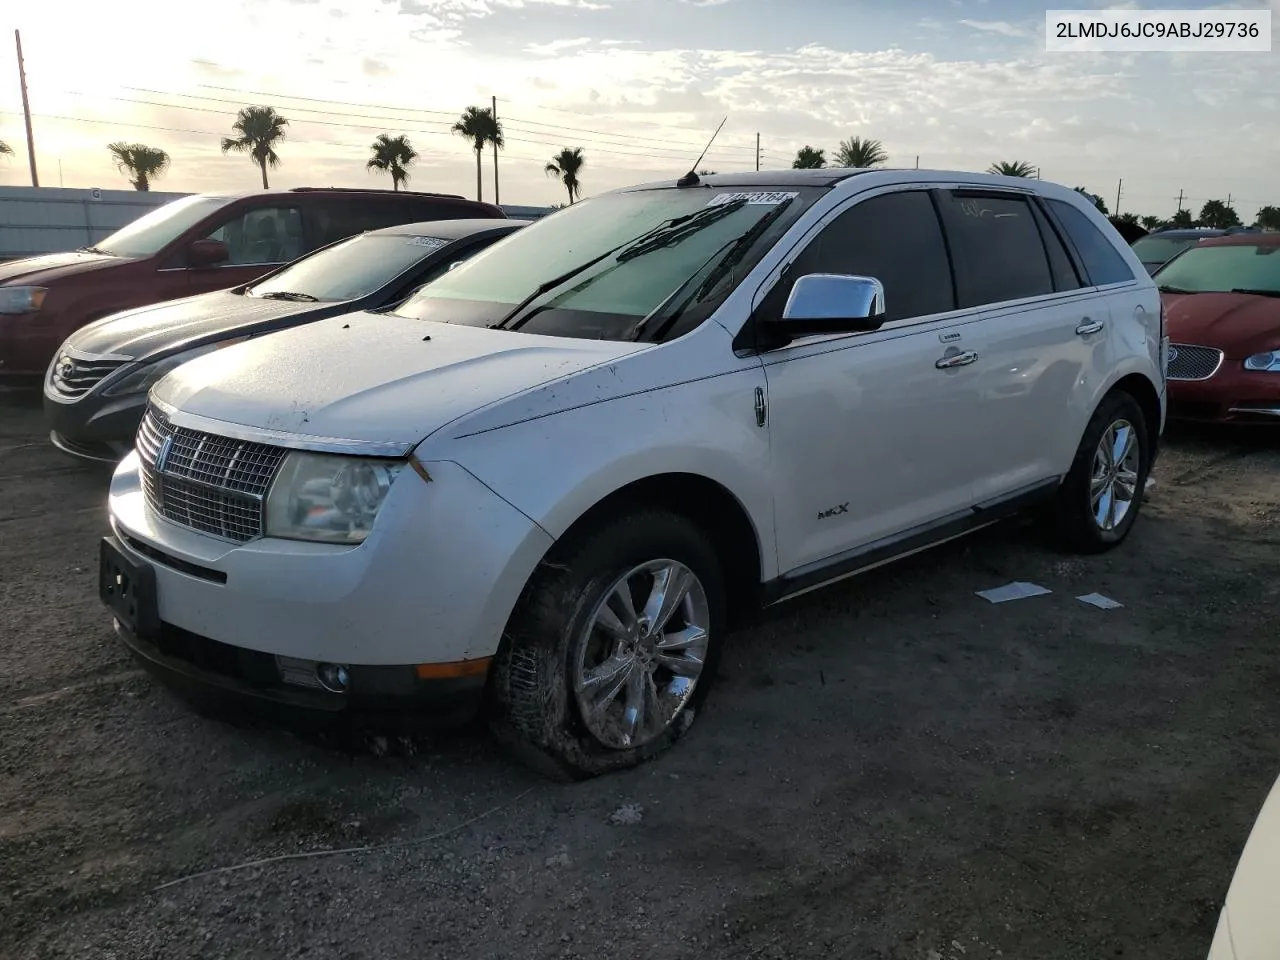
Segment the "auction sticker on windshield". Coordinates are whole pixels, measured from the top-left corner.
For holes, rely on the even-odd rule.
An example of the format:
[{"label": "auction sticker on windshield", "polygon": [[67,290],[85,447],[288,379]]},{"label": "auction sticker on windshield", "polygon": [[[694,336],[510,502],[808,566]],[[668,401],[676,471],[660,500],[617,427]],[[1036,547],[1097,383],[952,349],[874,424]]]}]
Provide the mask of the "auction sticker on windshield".
[{"label": "auction sticker on windshield", "polygon": [[433,249],[437,249],[446,245],[448,241],[440,238],[421,236],[410,237],[408,243],[411,245],[421,246]]},{"label": "auction sticker on windshield", "polygon": [[776,205],[799,196],[799,192],[747,192],[745,193],[724,193],[716,195],[707,203],[707,207],[718,206],[744,199],[748,205]]}]

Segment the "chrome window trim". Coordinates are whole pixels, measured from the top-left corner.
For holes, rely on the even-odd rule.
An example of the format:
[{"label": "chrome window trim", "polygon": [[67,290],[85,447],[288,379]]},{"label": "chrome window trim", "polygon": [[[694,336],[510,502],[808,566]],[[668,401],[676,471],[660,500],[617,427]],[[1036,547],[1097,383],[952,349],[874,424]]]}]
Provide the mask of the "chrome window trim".
[{"label": "chrome window trim", "polygon": [[167,416],[173,425],[237,440],[273,445],[294,450],[372,457],[404,458],[417,446],[417,442],[373,441],[326,437],[246,426],[183,411],[152,396],[149,401]]}]

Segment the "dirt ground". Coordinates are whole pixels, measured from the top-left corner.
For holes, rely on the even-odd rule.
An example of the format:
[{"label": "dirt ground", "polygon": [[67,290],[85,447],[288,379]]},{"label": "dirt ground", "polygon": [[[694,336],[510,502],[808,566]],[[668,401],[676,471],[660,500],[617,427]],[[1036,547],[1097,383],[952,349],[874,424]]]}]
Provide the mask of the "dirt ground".
[{"label": "dirt ground", "polygon": [[[1143,519],[1121,551],[1087,561],[1053,554],[1023,527],[1002,527],[794,602],[730,639],[724,670],[703,717],[674,753],[639,770],[572,786],[549,783],[511,763],[478,731],[436,736],[413,755],[363,755],[268,730],[243,730],[197,716],[131,665],[95,595],[96,542],[104,530],[105,473],[66,461],[46,443],[34,398],[0,397],[0,957],[26,958],[312,957],[317,958],[901,958],[905,960],[1203,958],[1238,854],[1280,764],[1276,730],[1280,437],[1204,433],[1169,437]],[[973,593],[1017,579],[1046,585],[1053,594],[992,606]],[[196,872],[333,847],[355,852],[285,860],[178,881]],[[1125,604],[1104,612],[1074,598],[1096,590]]]}]

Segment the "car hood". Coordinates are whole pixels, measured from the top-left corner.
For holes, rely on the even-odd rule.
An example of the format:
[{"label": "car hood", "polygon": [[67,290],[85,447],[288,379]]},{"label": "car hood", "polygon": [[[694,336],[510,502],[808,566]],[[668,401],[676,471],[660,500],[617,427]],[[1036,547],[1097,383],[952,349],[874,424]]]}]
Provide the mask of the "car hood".
[{"label": "car hood", "polygon": [[243,334],[254,333],[275,327],[283,320],[305,320],[307,316],[322,310],[330,312],[342,305],[331,303],[312,303],[255,298],[224,291],[216,291],[115,313],[82,327],[67,339],[65,346],[85,353],[141,359],[170,350]]},{"label": "car hood", "polygon": [[562,338],[414,320],[388,314],[359,312],[326,319],[219,350],[184,364],[158,382],[151,393],[157,400],[188,413],[239,425],[316,437],[414,445],[448,423],[501,399],[646,348],[647,344]]},{"label": "car hood", "polygon": [[1228,293],[1166,294],[1162,295],[1166,310],[1167,333],[1174,342],[1205,345],[1222,349],[1229,358],[1238,359],[1260,351],[1280,347],[1280,298]]},{"label": "car hood", "polygon": [[1280,781],[1276,781],[1253,827],[1239,861],[1226,898],[1222,914],[1235,960],[1262,960],[1276,956],[1276,945],[1280,943],[1280,913],[1276,909],[1276,892],[1280,879]]},{"label": "car hood", "polygon": [[122,258],[77,251],[70,251],[0,262],[0,284],[7,285],[39,284],[69,276],[94,270],[107,265],[128,262]]}]

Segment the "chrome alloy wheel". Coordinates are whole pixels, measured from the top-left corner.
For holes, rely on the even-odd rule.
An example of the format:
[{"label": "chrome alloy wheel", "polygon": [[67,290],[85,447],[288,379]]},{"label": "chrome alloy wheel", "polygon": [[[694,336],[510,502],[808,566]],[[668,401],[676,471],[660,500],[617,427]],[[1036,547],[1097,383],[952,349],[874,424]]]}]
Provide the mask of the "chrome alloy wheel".
[{"label": "chrome alloy wheel", "polygon": [[654,739],[668,729],[688,704],[704,665],[709,642],[710,608],[705,589],[693,571],[677,561],[662,558],[636,566],[612,584],[589,617],[577,643],[574,686],[582,717],[590,733],[604,746],[619,749],[636,748]]},{"label": "chrome alloy wheel", "polygon": [[1091,507],[1094,520],[1100,530],[1113,531],[1122,524],[1138,494],[1138,478],[1141,456],[1137,432],[1128,420],[1120,419],[1113,422],[1102,435],[1095,453],[1090,484]]}]

